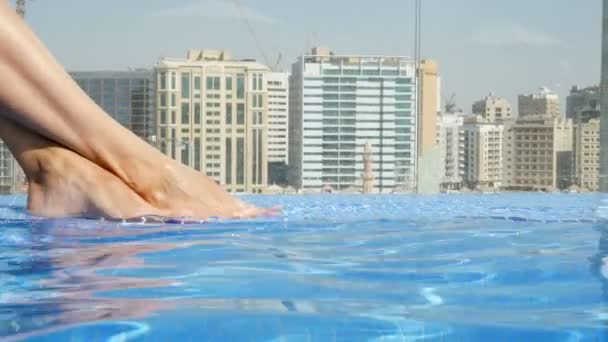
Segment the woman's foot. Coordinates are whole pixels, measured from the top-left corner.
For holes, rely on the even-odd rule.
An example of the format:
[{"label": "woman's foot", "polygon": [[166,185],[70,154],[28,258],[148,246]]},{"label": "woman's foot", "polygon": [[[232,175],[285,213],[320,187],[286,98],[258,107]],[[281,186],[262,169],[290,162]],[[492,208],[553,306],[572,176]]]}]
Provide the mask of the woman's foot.
[{"label": "woman's foot", "polygon": [[29,166],[25,170],[29,180],[28,199],[28,210],[34,215],[46,217],[58,217],[75,216],[80,217],[122,219],[139,217],[147,215],[155,215],[164,216],[164,212],[151,206],[119,179],[109,172],[77,154],[64,148],[54,146],[41,149],[37,149],[25,152],[23,156]]},{"label": "woman's foot", "polygon": [[251,217],[267,215],[274,215],[278,214],[278,209],[260,209],[246,204],[229,193],[209,177],[202,173],[181,164],[159,153],[156,157],[156,161],[144,166],[142,160],[135,161],[131,159],[124,162],[127,177],[132,181],[126,181],[140,196],[153,206],[168,213],[169,216],[202,219],[210,217],[237,218]]}]

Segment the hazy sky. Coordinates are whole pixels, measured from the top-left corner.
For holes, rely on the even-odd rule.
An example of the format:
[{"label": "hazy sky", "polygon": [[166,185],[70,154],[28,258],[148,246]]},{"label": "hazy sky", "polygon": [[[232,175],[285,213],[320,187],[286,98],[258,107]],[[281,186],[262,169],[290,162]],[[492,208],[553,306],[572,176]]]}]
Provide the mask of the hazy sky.
[{"label": "hazy sky", "polygon": [[[123,69],[129,67],[152,67],[160,57],[184,57],[188,48],[226,48],[237,57],[263,59],[243,18],[247,18],[269,60],[274,63],[281,52],[283,56],[281,67],[288,71],[295,58],[309,46],[317,44],[327,45],[340,54],[362,54],[413,55],[413,0],[236,0],[243,6],[236,8],[234,0],[36,0],[29,3],[28,21],[61,62],[70,70],[107,69]],[[423,57],[438,60],[441,70],[443,96],[447,98],[455,92],[458,105],[469,112],[472,101],[481,98],[491,91],[510,99],[515,107],[516,94],[533,91],[541,85],[548,86],[564,98],[572,84],[591,85],[600,81],[601,0],[423,0]]]}]

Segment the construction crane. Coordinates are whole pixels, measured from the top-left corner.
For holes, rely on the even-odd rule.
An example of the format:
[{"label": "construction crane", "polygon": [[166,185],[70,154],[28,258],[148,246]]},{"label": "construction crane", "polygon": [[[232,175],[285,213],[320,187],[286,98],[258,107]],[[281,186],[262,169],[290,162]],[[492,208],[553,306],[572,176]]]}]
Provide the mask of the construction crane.
[{"label": "construction crane", "polygon": [[445,108],[445,113],[450,114],[455,113],[456,111],[456,94],[454,93],[452,93],[449,99],[444,98]]},{"label": "construction crane", "polygon": [[254,27],[248,18],[243,6],[239,0],[230,0],[238,10],[240,18],[245,25],[248,31],[252,38],[255,45],[263,59],[264,63],[272,69],[272,71],[277,71],[278,68],[282,60],[282,55],[280,52],[276,61],[273,65],[270,60],[258,37],[258,36]]},{"label": "construction crane", "polygon": [[16,0],[16,11],[18,15],[22,18],[25,18],[26,10],[26,0]]}]

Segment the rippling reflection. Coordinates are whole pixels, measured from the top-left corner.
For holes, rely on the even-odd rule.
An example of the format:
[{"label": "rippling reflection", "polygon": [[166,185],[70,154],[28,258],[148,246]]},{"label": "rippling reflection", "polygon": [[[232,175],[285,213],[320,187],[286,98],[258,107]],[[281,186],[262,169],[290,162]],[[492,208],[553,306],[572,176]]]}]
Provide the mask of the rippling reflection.
[{"label": "rippling reflection", "polygon": [[282,204],[287,208],[285,218],[276,219],[189,225],[146,225],[106,223],[82,220],[36,220],[8,217],[0,223],[0,337],[67,340],[150,337],[159,340],[175,339],[214,340],[435,340],[502,341],[525,340],[606,340],[608,285],[608,235],[605,222],[593,216],[593,196],[507,195],[503,196],[379,197],[254,197],[262,205]]},{"label": "rippling reflection", "polygon": [[[598,242],[597,253],[590,258],[590,267],[591,273],[600,281],[602,292],[602,301],[594,309],[590,310],[589,314],[592,315],[592,319],[608,328],[608,223],[597,224],[595,228],[601,234]],[[602,335],[604,340],[608,340],[608,331],[604,331]]]},{"label": "rippling reflection", "polygon": [[[36,330],[36,334],[41,334],[72,325],[88,322],[108,320],[124,320],[145,317],[158,310],[174,308],[172,302],[153,299],[130,299],[95,296],[98,292],[128,289],[139,289],[173,285],[171,281],[128,277],[113,276],[107,273],[101,276],[99,272],[141,267],[159,267],[154,265],[146,266],[140,255],[144,253],[151,253],[192,246],[199,242],[159,243],[145,240],[147,235],[161,233],[175,228],[168,227],[158,228],[141,228],[127,227],[116,224],[105,224],[97,223],[84,229],[59,221],[40,221],[24,227],[23,235],[30,239],[29,251],[19,251],[22,259],[8,262],[9,268],[5,273],[14,277],[15,285],[21,285],[19,277],[24,275],[39,276],[24,288],[14,288],[12,293],[3,293],[2,315],[10,319],[9,327],[5,327],[4,335],[18,333],[15,337],[22,338],[30,335],[32,330]],[[97,243],[93,241],[114,238],[118,242]],[[140,238],[140,242],[123,241],[136,236]],[[163,267],[176,267],[176,265],[163,265]]]}]

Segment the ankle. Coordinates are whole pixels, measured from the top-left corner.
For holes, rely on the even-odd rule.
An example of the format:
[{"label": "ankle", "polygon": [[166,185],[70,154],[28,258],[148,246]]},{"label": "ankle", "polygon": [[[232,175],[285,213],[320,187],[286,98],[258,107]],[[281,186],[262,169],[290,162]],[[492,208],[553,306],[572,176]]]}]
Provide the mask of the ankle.
[{"label": "ankle", "polygon": [[47,148],[31,150],[31,151],[24,152],[19,161],[22,168],[29,182],[42,185],[47,184],[52,180],[49,178],[55,178],[62,174],[61,167],[64,159],[58,148],[47,147]]}]

